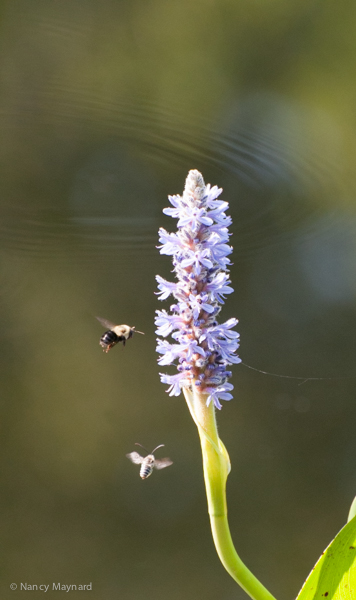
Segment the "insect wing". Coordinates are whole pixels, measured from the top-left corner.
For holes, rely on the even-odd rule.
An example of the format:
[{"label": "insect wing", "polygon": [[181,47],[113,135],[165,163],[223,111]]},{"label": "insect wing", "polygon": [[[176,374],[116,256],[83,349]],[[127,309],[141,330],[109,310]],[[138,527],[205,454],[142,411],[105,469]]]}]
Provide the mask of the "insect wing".
[{"label": "insect wing", "polygon": [[113,329],[116,327],[116,324],[108,320],[104,319],[100,317],[96,317],[97,319],[101,324],[104,328]]},{"label": "insect wing", "polygon": [[169,466],[173,464],[173,460],[172,462],[169,458],[163,458],[165,459],[155,460],[154,467],[159,470],[160,470]]},{"label": "insect wing", "polygon": [[129,458],[134,464],[142,464],[144,458],[136,452],[133,452],[125,455]]}]

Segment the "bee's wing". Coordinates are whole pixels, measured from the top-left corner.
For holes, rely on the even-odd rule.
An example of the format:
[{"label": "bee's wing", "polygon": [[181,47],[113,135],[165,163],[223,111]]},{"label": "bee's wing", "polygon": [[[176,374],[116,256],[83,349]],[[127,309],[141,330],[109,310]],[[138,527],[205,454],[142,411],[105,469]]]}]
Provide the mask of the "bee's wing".
[{"label": "bee's wing", "polygon": [[112,329],[116,327],[116,324],[108,320],[104,319],[100,317],[96,317],[97,319],[101,324],[104,328]]},{"label": "bee's wing", "polygon": [[133,452],[125,455],[129,458],[134,464],[142,464],[144,458],[136,452]]},{"label": "bee's wing", "polygon": [[159,470],[167,467],[173,464],[173,460],[172,462],[169,458],[165,458],[160,460],[155,460],[154,467]]}]

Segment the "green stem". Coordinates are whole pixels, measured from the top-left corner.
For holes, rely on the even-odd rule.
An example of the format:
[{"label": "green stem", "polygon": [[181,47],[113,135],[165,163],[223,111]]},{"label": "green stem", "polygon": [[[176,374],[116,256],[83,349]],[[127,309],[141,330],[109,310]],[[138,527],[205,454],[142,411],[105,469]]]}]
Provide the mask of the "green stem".
[{"label": "green stem", "polygon": [[224,445],[218,436],[215,414],[215,408],[212,402],[209,407],[205,406],[207,395],[183,388],[184,394],[191,414],[197,426],[200,438],[202,451],[205,483],[208,503],[208,509],[214,543],[219,557],[223,565],[231,576],[253,600],[275,600],[268,590],[262,585],[241,560],[234,547],[229,528],[227,516],[226,489],[226,482],[230,467],[230,462],[228,454]]}]

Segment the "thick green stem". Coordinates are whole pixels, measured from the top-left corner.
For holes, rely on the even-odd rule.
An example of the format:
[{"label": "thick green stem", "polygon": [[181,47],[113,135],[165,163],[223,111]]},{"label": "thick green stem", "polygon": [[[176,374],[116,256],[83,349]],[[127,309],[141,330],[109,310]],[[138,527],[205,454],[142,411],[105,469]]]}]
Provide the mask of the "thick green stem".
[{"label": "thick green stem", "polygon": [[208,503],[208,509],[214,543],[219,557],[224,567],[233,578],[253,600],[276,600],[249,570],[239,557],[234,547],[229,528],[227,516],[226,489],[226,482],[230,467],[230,462],[228,454],[224,445],[218,436],[215,415],[215,409],[212,401],[209,407],[205,406],[207,395],[197,393],[184,388],[185,397],[192,416],[198,428],[202,450],[205,483]]}]

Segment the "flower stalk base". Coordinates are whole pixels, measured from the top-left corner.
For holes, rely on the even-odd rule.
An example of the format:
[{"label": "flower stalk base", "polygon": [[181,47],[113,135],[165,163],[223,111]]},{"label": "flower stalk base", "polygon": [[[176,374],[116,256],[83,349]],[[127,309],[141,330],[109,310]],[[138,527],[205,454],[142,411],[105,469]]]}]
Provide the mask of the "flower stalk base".
[{"label": "flower stalk base", "polygon": [[218,436],[215,415],[215,408],[213,403],[206,407],[206,394],[198,393],[193,385],[191,392],[187,387],[183,390],[191,415],[198,428],[202,451],[205,485],[206,489],[209,515],[214,543],[219,557],[223,565],[231,576],[253,600],[275,600],[274,596],[267,590],[249,570],[239,557],[233,545],[227,518],[226,485],[227,477],[230,471],[230,461],[226,448]]}]

